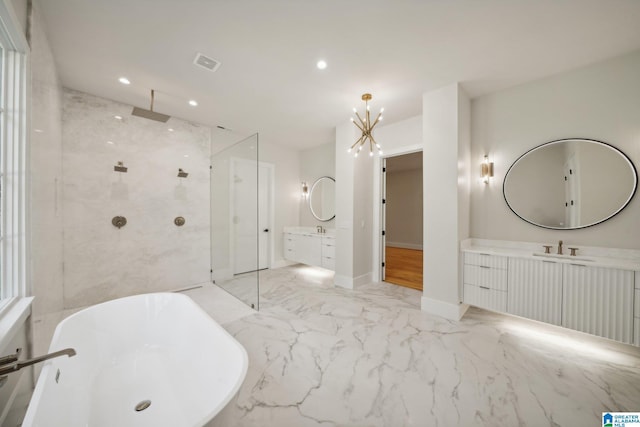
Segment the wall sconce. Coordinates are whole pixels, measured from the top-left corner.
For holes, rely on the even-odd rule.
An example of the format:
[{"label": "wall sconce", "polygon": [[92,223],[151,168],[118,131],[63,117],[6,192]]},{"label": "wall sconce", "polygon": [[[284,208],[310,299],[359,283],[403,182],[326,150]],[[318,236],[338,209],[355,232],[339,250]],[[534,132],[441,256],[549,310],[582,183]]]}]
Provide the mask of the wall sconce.
[{"label": "wall sconce", "polygon": [[494,163],[489,161],[488,155],[484,155],[484,160],[481,166],[481,176],[482,180],[485,184],[489,184],[489,180],[494,174]]},{"label": "wall sconce", "polygon": [[308,186],[306,182],[303,181],[301,184],[302,184],[302,197],[305,199],[307,199],[309,194]]}]

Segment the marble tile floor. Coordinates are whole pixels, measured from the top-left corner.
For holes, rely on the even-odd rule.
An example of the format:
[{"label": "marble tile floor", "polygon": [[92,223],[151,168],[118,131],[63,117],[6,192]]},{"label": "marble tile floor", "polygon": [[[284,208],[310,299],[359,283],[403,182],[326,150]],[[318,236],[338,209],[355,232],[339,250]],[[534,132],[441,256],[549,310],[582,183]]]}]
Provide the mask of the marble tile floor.
[{"label": "marble tile floor", "polygon": [[[458,323],[424,313],[419,309],[421,292],[384,283],[373,283],[351,291],[332,287],[333,274],[325,270],[298,265],[260,273],[260,312],[251,309],[217,286],[208,284],[185,292],[242,343],[249,355],[249,370],[239,393],[207,427],[329,426],[354,427],[383,426],[600,426],[601,411],[640,411],[640,349],[561,328],[472,308]],[[42,337],[54,316],[39,325]]]},{"label": "marble tile floor", "polygon": [[640,411],[640,350],[634,347],[535,322],[471,308],[459,323],[422,313],[419,308],[421,292],[382,283],[371,284],[354,291],[332,287],[332,274],[324,270],[301,266],[295,266],[261,273],[261,310],[223,324],[245,347],[250,359],[247,377],[238,395],[209,426],[390,426],[600,426],[601,411]]}]

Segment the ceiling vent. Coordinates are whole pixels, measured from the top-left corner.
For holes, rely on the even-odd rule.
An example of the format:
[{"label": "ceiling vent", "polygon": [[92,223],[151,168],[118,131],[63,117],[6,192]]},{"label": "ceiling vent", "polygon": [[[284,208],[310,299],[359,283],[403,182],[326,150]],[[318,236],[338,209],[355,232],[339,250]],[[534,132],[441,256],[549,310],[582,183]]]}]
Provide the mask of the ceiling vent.
[{"label": "ceiling vent", "polygon": [[203,68],[209,71],[214,72],[218,69],[221,64],[221,62],[206,56],[198,52],[194,60],[194,64]]}]

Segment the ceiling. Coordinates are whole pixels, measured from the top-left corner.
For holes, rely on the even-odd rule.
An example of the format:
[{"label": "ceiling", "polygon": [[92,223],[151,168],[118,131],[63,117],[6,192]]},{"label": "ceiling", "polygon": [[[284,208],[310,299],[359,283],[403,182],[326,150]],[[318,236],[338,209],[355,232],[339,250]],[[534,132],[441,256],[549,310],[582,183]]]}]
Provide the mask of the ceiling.
[{"label": "ceiling", "polygon": [[[525,82],[640,49],[640,1],[634,0],[196,0],[39,0],[63,86],[148,109],[150,88],[156,89],[155,111],[203,124],[227,127],[240,137],[259,131],[261,141],[302,149],[334,141],[335,126],[348,121],[353,106],[362,111],[361,93],[373,93],[372,110],[385,106],[385,124],[420,114],[422,93],[459,81],[472,98]],[[192,63],[198,51],[223,63],[215,74],[197,67]],[[326,59],[327,70],[316,69],[317,60]],[[121,75],[133,82],[128,87],[117,82]],[[199,101],[196,108],[186,104],[190,98]]]}]

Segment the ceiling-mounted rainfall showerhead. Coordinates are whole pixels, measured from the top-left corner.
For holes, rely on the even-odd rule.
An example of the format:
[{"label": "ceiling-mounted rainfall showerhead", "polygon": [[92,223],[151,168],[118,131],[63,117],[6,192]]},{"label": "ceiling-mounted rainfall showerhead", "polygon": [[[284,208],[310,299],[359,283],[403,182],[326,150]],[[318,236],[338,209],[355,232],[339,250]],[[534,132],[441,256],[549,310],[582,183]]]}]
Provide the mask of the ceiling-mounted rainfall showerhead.
[{"label": "ceiling-mounted rainfall showerhead", "polygon": [[151,98],[150,109],[148,110],[137,107],[134,107],[131,114],[137,116],[152,120],[161,122],[166,123],[171,116],[159,113],[153,111],[154,97],[154,91],[155,90],[151,89]]}]

